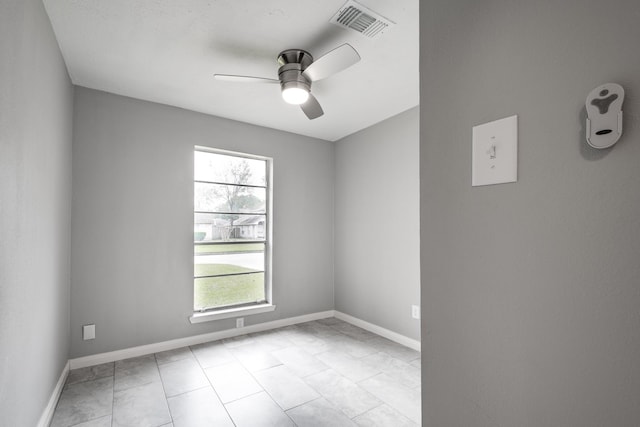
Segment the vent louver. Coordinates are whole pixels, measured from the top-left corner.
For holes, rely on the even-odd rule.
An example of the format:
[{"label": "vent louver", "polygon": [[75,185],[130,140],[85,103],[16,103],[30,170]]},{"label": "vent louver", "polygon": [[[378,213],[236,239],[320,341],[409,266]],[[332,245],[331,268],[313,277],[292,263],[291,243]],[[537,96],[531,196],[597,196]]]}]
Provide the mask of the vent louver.
[{"label": "vent louver", "polygon": [[333,17],[330,22],[336,25],[353,30],[368,38],[374,38],[380,35],[387,29],[394,25],[395,23],[383,17],[377,13],[360,4],[353,0],[348,0]]}]

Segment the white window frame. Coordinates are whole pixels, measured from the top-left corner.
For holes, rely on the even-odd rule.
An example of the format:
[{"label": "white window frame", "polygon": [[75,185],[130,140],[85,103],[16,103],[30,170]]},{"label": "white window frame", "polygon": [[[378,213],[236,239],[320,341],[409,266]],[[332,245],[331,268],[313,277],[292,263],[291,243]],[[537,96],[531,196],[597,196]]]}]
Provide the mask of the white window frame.
[{"label": "white window frame", "polygon": [[[216,320],[264,313],[274,311],[276,307],[273,302],[272,281],[272,234],[273,188],[273,159],[268,157],[202,146],[194,146],[194,152],[199,151],[257,160],[265,161],[266,165],[266,204],[265,211],[266,221],[264,233],[265,233],[265,264],[264,269],[265,303],[261,303],[219,308],[212,308],[205,311],[194,311],[192,316],[188,320],[193,324]],[[195,296],[195,278],[191,283],[192,298],[196,297]],[[192,247],[195,257],[195,243]],[[194,305],[192,300],[192,311]],[[191,182],[195,182],[194,178]]]}]

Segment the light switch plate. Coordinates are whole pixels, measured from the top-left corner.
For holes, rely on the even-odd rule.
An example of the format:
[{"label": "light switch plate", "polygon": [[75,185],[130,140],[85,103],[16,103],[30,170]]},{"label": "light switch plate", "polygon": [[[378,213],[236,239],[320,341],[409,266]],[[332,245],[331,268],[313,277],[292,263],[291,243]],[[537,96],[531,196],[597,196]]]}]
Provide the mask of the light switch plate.
[{"label": "light switch plate", "polygon": [[472,127],[472,186],[479,186],[513,182],[517,182],[517,140],[518,130],[517,115]]}]

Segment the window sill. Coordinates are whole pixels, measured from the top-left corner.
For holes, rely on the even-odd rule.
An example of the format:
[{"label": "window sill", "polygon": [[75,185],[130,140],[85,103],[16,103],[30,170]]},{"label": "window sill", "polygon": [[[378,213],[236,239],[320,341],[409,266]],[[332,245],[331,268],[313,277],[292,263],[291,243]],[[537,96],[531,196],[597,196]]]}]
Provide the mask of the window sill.
[{"label": "window sill", "polygon": [[264,313],[274,311],[277,306],[270,304],[262,304],[254,306],[234,308],[200,313],[195,313],[188,318],[191,324],[201,323],[211,321],[237,317]]}]

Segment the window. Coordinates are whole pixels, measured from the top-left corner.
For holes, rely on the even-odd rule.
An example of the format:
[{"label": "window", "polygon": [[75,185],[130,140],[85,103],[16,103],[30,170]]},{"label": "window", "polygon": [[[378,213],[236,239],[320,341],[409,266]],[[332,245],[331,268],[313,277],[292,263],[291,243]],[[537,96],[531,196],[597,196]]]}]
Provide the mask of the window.
[{"label": "window", "polygon": [[270,159],[260,157],[196,147],[194,154],[194,311],[202,312],[259,305],[270,302],[269,264],[270,256]]}]

